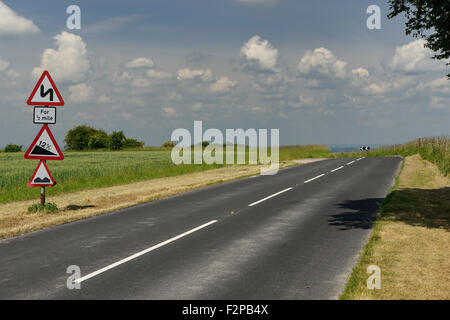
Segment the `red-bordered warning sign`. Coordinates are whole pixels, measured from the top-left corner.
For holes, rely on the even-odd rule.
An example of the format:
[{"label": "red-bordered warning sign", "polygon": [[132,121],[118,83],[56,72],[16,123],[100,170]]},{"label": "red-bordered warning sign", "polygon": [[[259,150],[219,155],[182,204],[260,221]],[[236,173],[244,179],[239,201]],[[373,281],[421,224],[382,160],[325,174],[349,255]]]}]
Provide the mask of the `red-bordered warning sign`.
[{"label": "red-bordered warning sign", "polygon": [[42,74],[31,94],[27,101],[27,105],[38,106],[64,106],[64,101],[55,84],[48,71],[46,69]]},{"label": "red-bordered warning sign", "polygon": [[44,124],[34,140],[26,152],[24,156],[25,159],[55,160],[63,160],[64,156],[59,147],[56,141],[47,124]]},{"label": "red-bordered warning sign", "polygon": [[30,187],[47,187],[45,186],[51,187],[55,185],[56,183],[49,170],[45,162],[46,161],[41,160],[38,165],[31,178],[27,185]]}]

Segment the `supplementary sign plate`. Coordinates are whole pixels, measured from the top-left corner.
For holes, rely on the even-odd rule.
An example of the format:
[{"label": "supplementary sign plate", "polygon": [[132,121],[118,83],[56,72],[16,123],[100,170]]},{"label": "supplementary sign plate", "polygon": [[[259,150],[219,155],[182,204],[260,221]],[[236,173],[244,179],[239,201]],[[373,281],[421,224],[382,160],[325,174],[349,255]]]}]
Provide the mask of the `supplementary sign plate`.
[{"label": "supplementary sign plate", "polygon": [[55,124],[56,122],[56,108],[54,107],[41,107],[38,106],[34,107],[34,112],[33,123],[36,124]]}]

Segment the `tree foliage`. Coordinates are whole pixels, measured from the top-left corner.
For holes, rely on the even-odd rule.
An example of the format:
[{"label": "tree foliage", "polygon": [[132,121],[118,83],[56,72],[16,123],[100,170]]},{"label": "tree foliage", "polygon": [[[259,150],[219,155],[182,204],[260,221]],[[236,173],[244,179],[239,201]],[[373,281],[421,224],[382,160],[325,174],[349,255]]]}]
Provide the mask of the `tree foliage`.
[{"label": "tree foliage", "polygon": [[133,139],[127,139],[122,131],[115,131],[109,136],[104,130],[92,128],[88,126],[82,125],[83,126],[78,126],[68,131],[64,140],[66,144],[66,148],[70,150],[75,150],[100,149],[109,148],[113,150],[119,150],[123,148],[131,147],[135,148],[144,146],[144,142]]},{"label": "tree foliage", "polygon": [[[426,47],[435,52],[434,59],[443,60],[450,58],[450,0],[389,0],[390,8],[390,12],[387,17],[390,19],[404,13],[407,19],[405,31],[407,35],[411,35],[416,38],[420,37],[426,40]],[[450,73],[446,76],[450,78]],[[446,65],[450,65],[447,61]]]},{"label": "tree foliage", "polygon": [[124,131],[114,131],[111,135],[111,149],[114,150],[118,150],[122,149],[126,140],[126,138],[123,132]]},{"label": "tree foliage", "polygon": [[64,140],[66,144],[66,148],[73,150],[83,150],[87,149],[90,141],[90,138],[96,134],[98,134],[100,131],[94,128],[85,125],[81,125],[74,128],[68,131]]},{"label": "tree foliage", "polygon": [[20,152],[22,148],[22,146],[21,145],[9,144],[5,147],[4,152]]}]

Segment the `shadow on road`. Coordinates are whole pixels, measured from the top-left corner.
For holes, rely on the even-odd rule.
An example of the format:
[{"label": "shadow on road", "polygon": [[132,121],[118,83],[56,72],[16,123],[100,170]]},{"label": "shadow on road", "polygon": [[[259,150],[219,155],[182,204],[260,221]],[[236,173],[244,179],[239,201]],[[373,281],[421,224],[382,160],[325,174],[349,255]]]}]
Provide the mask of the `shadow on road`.
[{"label": "shadow on road", "polygon": [[339,230],[360,229],[370,229],[373,225],[376,218],[376,214],[378,210],[384,199],[382,198],[375,198],[371,199],[349,200],[345,201],[336,205],[339,208],[345,209],[346,211],[338,214],[330,215],[329,224],[338,227]]},{"label": "shadow on road", "polygon": [[[393,221],[398,221],[415,226],[421,226],[429,228],[443,228],[450,231],[450,188],[447,187],[439,189],[426,189],[410,188],[395,190],[386,197],[381,213],[380,218],[384,220]],[[372,199],[350,200],[337,204],[337,208],[342,208],[344,212],[338,214],[330,215],[329,224],[337,227],[341,230],[358,229],[368,229],[372,227],[376,218],[376,214],[383,203],[384,198],[374,198]]]}]

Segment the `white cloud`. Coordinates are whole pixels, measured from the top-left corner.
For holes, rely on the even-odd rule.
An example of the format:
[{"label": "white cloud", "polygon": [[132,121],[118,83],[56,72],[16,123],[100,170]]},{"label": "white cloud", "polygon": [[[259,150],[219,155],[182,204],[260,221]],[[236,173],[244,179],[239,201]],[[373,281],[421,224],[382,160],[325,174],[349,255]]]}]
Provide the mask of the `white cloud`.
[{"label": "white cloud", "polygon": [[199,79],[205,82],[208,82],[213,80],[214,78],[212,73],[211,70],[207,69],[192,70],[188,68],[183,68],[185,69],[179,69],[177,72],[177,79],[181,81],[182,80]]},{"label": "white cloud", "polygon": [[84,83],[83,83],[75,85],[69,86],[69,89],[71,93],[69,97],[70,101],[77,103],[89,102],[89,98],[93,97],[92,96],[94,91],[92,87]]},{"label": "white cloud", "polygon": [[9,67],[9,62],[6,61],[1,59],[0,57],[0,72],[2,72],[6,71]]},{"label": "white cloud", "polygon": [[162,109],[164,113],[165,116],[170,117],[174,117],[178,116],[178,115],[174,108],[170,107],[163,107]]},{"label": "white cloud", "polygon": [[268,40],[262,40],[257,34],[244,44],[240,51],[241,56],[243,56],[249,63],[258,68],[264,70],[274,71],[277,64],[278,54],[278,50],[271,45]]},{"label": "white cloud", "polygon": [[40,32],[39,28],[33,23],[33,21],[20,16],[7,6],[0,0],[0,35],[14,35],[31,34],[35,34]]},{"label": "white cloud", "polygon": [[154,67],[154,63],[151,58],[139,57],[126,63],[125,66],[127,68],[134,69],[139,68],[143,68],[147,67],[148,68],[152,68]]},{"label": "white cloud", "polygon": [[90,69],[90,64],[87,55],[86,45],[85,44],[80,36],[70,33],[64,31],[53,38],[56,40],[57,49],[45,49],[41,58],[41,66],[33,69],[32,74],[35,78],[38,78],[44,70],[48,70],[52,76],[56,81],[73,83],[77,83],[82,81],[86,78],[87,74]]},{"label": "white cloud", "polygon": [[107,104],[112,102],[114,100],[108,96],[104,95],[100,95],[97,101],[100,104]]},{"label": "white cloud", "polygon": [[139,88],[149,87],[150,85],[150,81],[148,79],[142,78],[137,78],[132,81],[132,85],[135,87],[141,87]]},{"label": "white cloud", "polygon": [[149,69],[146,73],[146,75],[150,78],[163,80],[166,79],[170,79],[173,77],[171,73],[164,72],[162,71],[158,71],[153,69]]},{"label": "white cloud", "polygon": [[449,98],[440,97],[436,96],[431,96],[430,99],[428,107],[431,109],[444,109],[449,110],[450,100]]},{"label": "white cloud", "polygon": [[315,76],[320,75],[329,77],[340,78],[344,78],[346,75],[346,65],[347,63],[341,60],[337,59],[331,51],[325,48],[321,47],[322,48],[316,48],[313,52],[307,51],[301,59],[297,67],[299,72],[304,75],[310,75]]},{"label": "white cloud", "polygon": [[424,47],[425,43],[425,40],[419,39],[402,46],[400,46],[395,49],[395,53],[390,64],[390,68],[395,71],[406,72],[425,72],[431,70],[435,70],[440,68],[440,63],[436,62],[437,61],[431,59],[433,52],[429,49]]},{"label": "white cloud", "polygon": [[352,69],[352,75],[358,78],[365,78],[369,77],[369,71],[363,68]]},{"label": "white cloud", "polygon": [[[2,74],[11,79],[13,78],[17,78],[18,77],[18,73],[12,68],[10,67],[10,63],[0,58],[0,74]],[[15,82],[11,82],[10,84],[15,84]]]},{"label": "white cloud", "polygon": [[217,82],[212,83],[210,87],[211,91],[215,93],[225,93],[229,91],[232,88],[236,86],[236,82],[231,80],[227,77],[220,77],[220,78],[215,81]]}]

